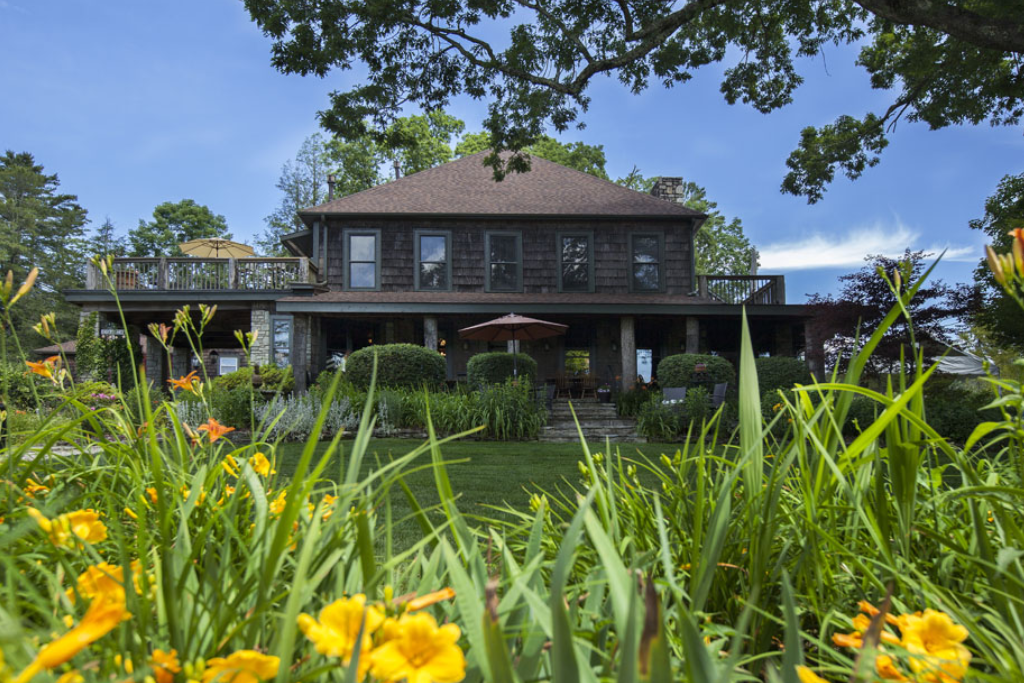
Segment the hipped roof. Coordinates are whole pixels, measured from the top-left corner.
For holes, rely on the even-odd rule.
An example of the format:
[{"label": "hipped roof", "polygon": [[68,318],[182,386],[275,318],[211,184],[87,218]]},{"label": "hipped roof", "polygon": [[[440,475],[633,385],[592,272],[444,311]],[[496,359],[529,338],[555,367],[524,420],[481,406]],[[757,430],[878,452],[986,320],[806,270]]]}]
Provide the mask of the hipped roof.
[{"label": "hipped roof", "polygon": [[492,168],[484,163],[487,151],[475,154],[301,211],[300,215],[309,220],[321,215],[349,216],[382,215],[542,216],[691,218],[701,218],[705,215],[685,206],[623,187],[609,181],[533,156],[530,172],[509,174],[500,182],[494,180]]}]

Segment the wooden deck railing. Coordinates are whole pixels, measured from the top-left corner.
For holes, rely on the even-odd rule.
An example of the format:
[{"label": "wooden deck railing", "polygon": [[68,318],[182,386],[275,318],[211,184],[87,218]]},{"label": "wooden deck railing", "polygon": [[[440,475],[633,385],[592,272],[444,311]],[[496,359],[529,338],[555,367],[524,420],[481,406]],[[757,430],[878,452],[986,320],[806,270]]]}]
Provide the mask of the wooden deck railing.
[{"label": "wooden deck railing", "polygon": [[[315,281],[315,267],[306,257],[292,257],[282,258],[262,257],[235,259],[226,258],[163,257],[159,258],[114,258],[110,279],[118,291],[163,290],[179,291],[186,290],[236,290],[251,291],[288,289],[291,283],[310,283]],[[86,289],[107,289],[109,285],[97,267],[90,263],[87,272]]]},{"label": "wooden deck railing", "polygon": [[764,305],[785,304],[785,283],[783,275],[725,276],[698,275],[698,291],[700,296],[729,304]]}]

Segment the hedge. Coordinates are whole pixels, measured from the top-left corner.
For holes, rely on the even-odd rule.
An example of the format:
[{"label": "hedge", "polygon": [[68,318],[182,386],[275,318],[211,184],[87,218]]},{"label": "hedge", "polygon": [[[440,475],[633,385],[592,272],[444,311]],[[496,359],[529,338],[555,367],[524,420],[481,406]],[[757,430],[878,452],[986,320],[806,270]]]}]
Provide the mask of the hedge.
[{"label": "hedge", "polygon": [[731,363],[722,357],[699,354],[677,354],[666,357],[658,364],[657,373],[657,381],[662,388],[673,387],[685,387],[690,385],[693,379],[694,367],[699,363],[704,363],[706,367],[706,373],[713,384],[728,382],[733,391],[736,385],[736,373]]},{"label": "hedge", "polygon": [[345,368],[345,376],[355,386],[362,389],[368,388],[371,381],[375,353],[378,359],[377,376],[377,385],[383,387],[400,387],[415,388],[439,386],[446,380],[446,364],[444,356],[437,352],[422,346],[411,344],[386,344],[367,347],[354,352],[348,356]]},{"label": "hedge", "polygon": [[[498,384],[513,376],[513,354],[505,352],[490,352],[475,355],[470,358],[467,364],[467,379],[470,386],[474,387],[487,384]],[[533,378],[537,376],[537,364],[535,360],[527,355],[520,353],[515,355],[515,360],[518,370],[518,376]]]},{"label": "hedge", "polygon": [[795,384],[810,384],[812,379],[809,370],[804,362],[795,358],[783,356],[755,358],[755,365],[757,373],[759,389],[762,396],[769,393],[774,394],[777,389],[791,390]]}]

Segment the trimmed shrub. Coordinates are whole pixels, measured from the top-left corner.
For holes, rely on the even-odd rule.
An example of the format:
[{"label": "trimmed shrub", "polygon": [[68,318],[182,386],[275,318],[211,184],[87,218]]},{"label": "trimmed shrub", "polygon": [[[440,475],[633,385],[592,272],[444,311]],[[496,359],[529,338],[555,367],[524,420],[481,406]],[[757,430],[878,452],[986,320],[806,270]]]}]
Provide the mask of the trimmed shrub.
[{"label": "trimmed shrub", "polygon": [[377,383],[379,387],[393,387],[420,388],[424,386],[435,387],[443,383],[446,377],[446,362],[441,354],[425,347],[412,344],[387,344],[363,348],[350,354],[346,362],[345,377],[355,386],[362,389],[368,388],[371,382],[375,353],[378,359],[377,368]]},{"label": "trimmed shrub", "polygon": [[[266,364],[256,368],[255,373],[259,375],[261,382],[259,386],[261,391],[272,392],[291,393],[294,389],[294,374],[290,365],[282,368],[274,364]],[[248,389],[252,386],[254,371],[253,367],[247,366],[233,372],[214,378],[213,383],[216,390],[230,391],[242,388]]]},{"label": "trimmed shrub", "polygon": [[658,384],[662,387],[685,387],[690,385],[693,379],[694,369],[697,364],[702,363],[706,365],[706,374],[713,383],[728,382],[731,390],[735,390],[736,384],[736,373],[731,363],[722,357],[700,354],[677,354],[666,357],[658,364],[657,373]]},{"label": "trimmed shrub", "polygon": [[[499,384],[513,376],[513,354],[505,352],[490,352],[475,355],[470,358],[467,364],[467,379],[471,387],[476,387],[488,384]],[[515,354],[519,377],[535,378],[537,373],[537,362],[525,353]]]},{"label": "trimmed shrub", "polygon": [[220,423],[240,429],[250,428],[252,418],[251,391],[246,386],[229,390],[215,390],[212,395],[211,404],[213,415]]},{"label": "trimmed shrub", "polygon": [[758,377],[759,390],[763,396],[769,393],[773,394],[778,389],[789,390],[796,384],[809,384],[812,380],[811,375],[805,363],[799,359],[783,356],[755,358],[755,365]]}]

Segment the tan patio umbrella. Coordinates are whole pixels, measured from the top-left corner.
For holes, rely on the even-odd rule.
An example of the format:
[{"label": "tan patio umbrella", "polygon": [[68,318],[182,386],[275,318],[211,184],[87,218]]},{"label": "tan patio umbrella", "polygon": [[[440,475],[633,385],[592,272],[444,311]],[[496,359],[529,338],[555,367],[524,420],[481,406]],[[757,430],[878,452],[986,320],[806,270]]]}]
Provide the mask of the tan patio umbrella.
[{"label": "tan patio umbrella", "polygon": [[244,258],[254,256],[254,249],[250,246],[222,238],[198,238],[183,243],[178,246],[185,255],[201,258]]},{"label": "tan patio umbrella", "polygon": [[[520,316],[513,313],[481,324],[460,329],[459,334],[462,339],[489,341],[507,341],[536,340],[565,334],[567,325]],[[517,356],[513,353],[513,373],[517,376]]]}]

